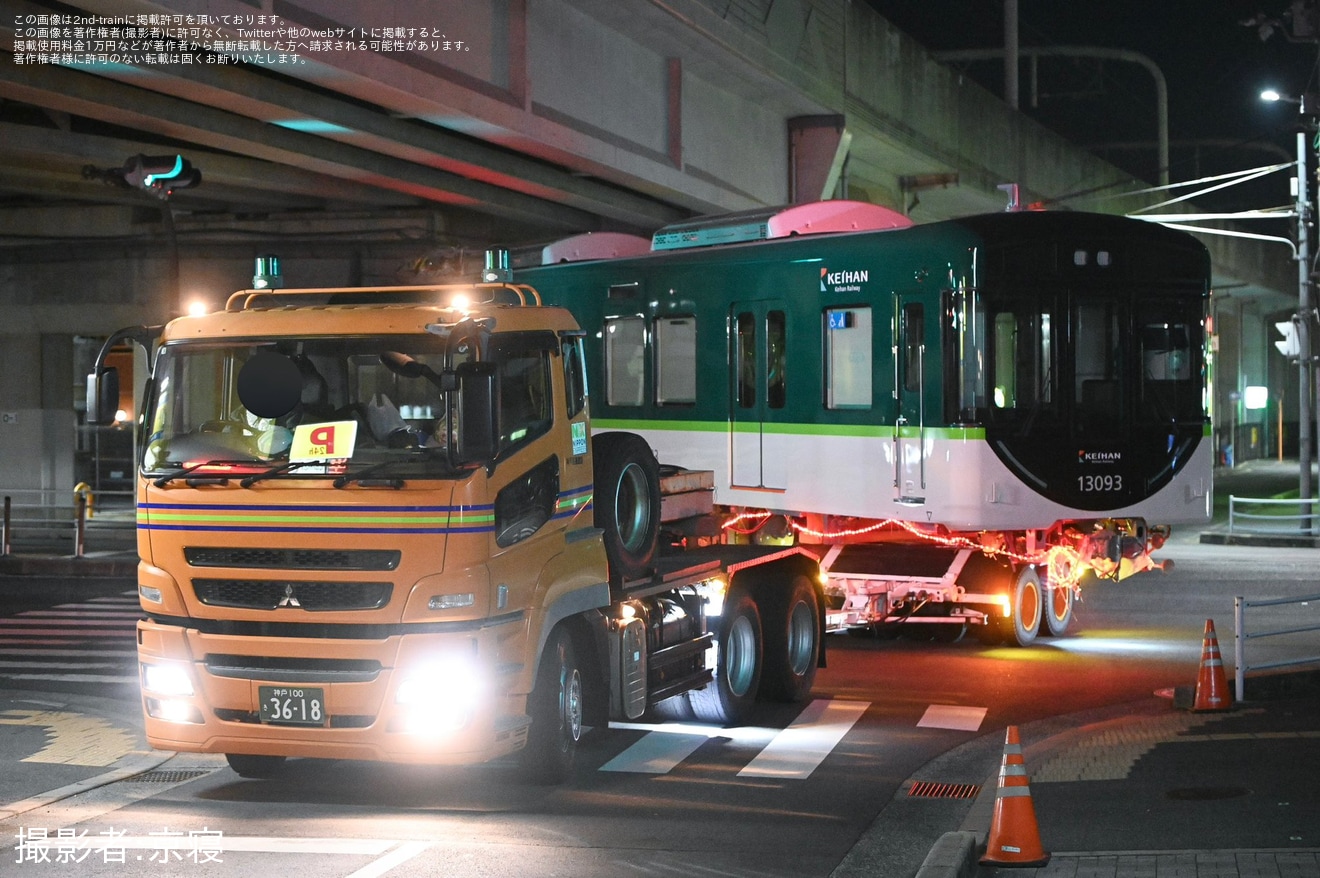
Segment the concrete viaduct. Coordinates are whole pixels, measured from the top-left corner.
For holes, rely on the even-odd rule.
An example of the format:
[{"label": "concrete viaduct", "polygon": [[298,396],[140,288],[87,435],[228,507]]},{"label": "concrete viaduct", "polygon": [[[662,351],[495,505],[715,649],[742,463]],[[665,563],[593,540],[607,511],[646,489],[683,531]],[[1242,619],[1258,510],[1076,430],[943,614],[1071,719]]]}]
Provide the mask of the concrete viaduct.
[{"label": "concrete viaduct", "polygon": [[[87,475],[88,460],[114,439],[80,426],[81,383],[100,339],[121,325],[161,323],[194,299],[218,306],[231,291],[249,286],[255,255],[276,254],[290,286],[422,282],[479,257],[486,244],[547,241],[586,230],[641,232],[696,215],[835,197],[872,201],[906,212],[917,222],[1006,208],[1005,184],[1017,184],[1021,200],[1063,209],[1127,212],[1149,202],[1126,193],[1148,186],[1044,128],[965,77],[862,3],[848,0],[467,0],[457,3],[334,0],[72,0],[71,6],[3,0],[0,9],[0,374],[0,487],[64,492]],[[1238,411],[1234,394],[1250,383],[1283,390],[1286,419],[1296,420],[1296,374],[1270,346],[1273,319],[1285,319],[1297,302],[1297,271],[1286,246],[1206,235],[1215,265],[1215,413],[1223,443],[1235,429],[1239,456],[1272,453],[1273,416]],[[177,192],[167,203],[105,182],[107,173],[139,154],[181,153],[202,172],[202,186]],[[112,487],[124,464],[105,461],[92,476]]]}]

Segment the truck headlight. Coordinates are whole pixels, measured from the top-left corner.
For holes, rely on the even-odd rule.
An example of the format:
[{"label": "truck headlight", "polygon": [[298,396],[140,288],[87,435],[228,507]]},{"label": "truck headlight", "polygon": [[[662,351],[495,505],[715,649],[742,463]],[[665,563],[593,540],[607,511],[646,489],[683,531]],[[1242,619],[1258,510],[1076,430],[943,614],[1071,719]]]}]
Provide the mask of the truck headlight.
[{"label": "truck headlight", "polygon": [[469,722],[486,693],[485,681],[474,655],[458,654],[437,658],[406,671],[395,693],[395,703],[405,709],[404,729],[410,733],[431,734],[455,730]]},{"label": "truck headlight", "polygon": [[142,688],[146,691],[165,696],[192,696],[194,691],[190,675],[186,666],[178,663],[141,663]]}]

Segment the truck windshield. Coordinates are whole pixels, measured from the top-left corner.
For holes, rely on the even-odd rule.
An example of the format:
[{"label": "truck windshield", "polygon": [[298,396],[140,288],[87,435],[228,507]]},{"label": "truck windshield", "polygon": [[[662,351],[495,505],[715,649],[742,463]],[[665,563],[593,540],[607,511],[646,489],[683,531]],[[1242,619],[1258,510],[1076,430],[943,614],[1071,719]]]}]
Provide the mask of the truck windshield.
[{"label": "truck windshield", "polygon": [[145,474],[250,475],[263,472],[276,477],[335,477],[370,466],[398,478],[439,478],[454,474],[444,449],[450,444],[450,394],[441,390],[441,373],[457,363],[446,363],[442,341],[431,336],[285,339],[218,344],[178,343],[164,345],[158,354],[147,405],[142,460]]}]

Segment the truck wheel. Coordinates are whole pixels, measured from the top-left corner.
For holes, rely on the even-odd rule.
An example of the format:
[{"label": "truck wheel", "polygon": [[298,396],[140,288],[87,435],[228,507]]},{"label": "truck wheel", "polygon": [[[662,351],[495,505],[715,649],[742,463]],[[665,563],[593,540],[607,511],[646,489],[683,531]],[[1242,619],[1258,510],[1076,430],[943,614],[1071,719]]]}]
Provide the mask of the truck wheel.
[{"label": "truck wheel", "polygon": [[529,711],[532,721],[522,759],[525,777],[536,783],[551,784],[563,782],[571,775],[583,726],[583,702],[582,679],[571,637],[564,628],[557,628],[551,637],[546,652],[542,658],[535,687],[529,697]]},{"label": "truck wheel", "polygon": [[769,700],[785,702],[800,702],[809,695],[816,675],[819,646],[819,610],[814,589],[807,576],[795,573],[783,588],[769,591],[763,601],[764,639],[764,670],[761,683],[761,694]]},{"label": "truck wheel", "polygon": [[273,776],[285,761],[285,756],[252,755],[244,754],[224,754],[231,769],[241,777],[249,779],[264,779]]},{"label": "truck wheel", "polygon": [[1012,628],[1008,635],[1009,642],[1024,647],[1030,645],[1036,638],[1040,627],[1043,607],[1042,590],[1038,573],[1033,566],[1024,565],[1015,576],[1011,593],[1011,618]]},{"label": "truck wheel", "polygon": [[1065,634],[1070,624],[1073,615],[1074,599],[1074,589],[1069,586],[1056,586],[1052,585],[1046,591],[1047,600],[1043,620],[1045,627],[1043,633],[1047,633],[1052,636],[1061,636]]},{"label": "truck wheel", "polygon": [[593,438],[595,492],[593,501],[595,526],[601,529],[612,576],[634,578],[648,573],[656,550],[660,518],[659,466],[648,445],[638,435],[626,433],[603,433]]},{"label": "truck wheel", "polygon": [[717,642],[717,661],[713,681],[704,688],[688,692],[689,701],[698,722],[729,726],[741,723],[750,711],[756,699],[762,671],[762,638],[761,619],[757,606],[744,589],[736,588],[726,594]]}]

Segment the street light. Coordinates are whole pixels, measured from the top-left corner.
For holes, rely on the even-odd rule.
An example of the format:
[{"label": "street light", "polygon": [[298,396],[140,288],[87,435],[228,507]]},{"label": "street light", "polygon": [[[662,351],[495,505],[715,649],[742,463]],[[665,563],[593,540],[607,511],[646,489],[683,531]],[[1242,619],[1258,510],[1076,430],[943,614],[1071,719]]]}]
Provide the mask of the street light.
[{"label": "street light", "polygon": [[[1272,89],[1264,89],[1259,96],[1266,102],[1286,102],[1297,106],[1303,119],[1296,136],[1297,164],[1297,202],[1298,309],[1295,319],[1298,354],[1299,400],[1299,498],[1302,502],[1301,511],[1304,516],[1308,514],[1312,492],[1311,466],[1313,437],[1312,423],[1313,411],[1320,409],[1320,405],[1313,405],[1314,386],[1312,379],[1314,368],[1311,355],[1310,324],[1313,306],[1310,288],[1310,261],[1308,231],[1310,210],[1307,181],[1307,133],[1315,128],[1315,112],[1308,107],[1308,96],[1291,97]],[[1311,518],[1302,518],[1303,531],[1311,532]]]}]

